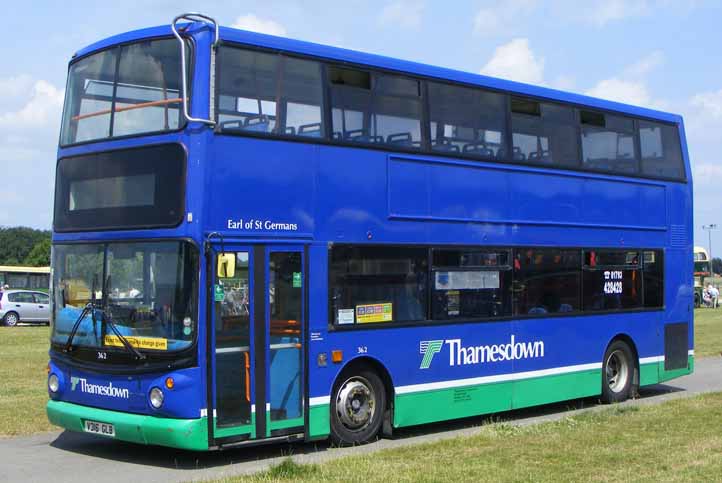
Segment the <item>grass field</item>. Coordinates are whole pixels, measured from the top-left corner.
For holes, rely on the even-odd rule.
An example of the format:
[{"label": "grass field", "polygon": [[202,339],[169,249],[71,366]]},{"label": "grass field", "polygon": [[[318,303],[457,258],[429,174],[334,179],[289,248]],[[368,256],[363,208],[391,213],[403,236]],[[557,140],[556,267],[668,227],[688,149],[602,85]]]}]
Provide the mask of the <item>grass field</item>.
[{"label": "grass field", "polygon": [[716,309],[699,309],[695,310],[695,357],[719,356],[722,352],[722,308]]},{"label": "grass field", "polygon": [[[0,326],[0,437],[34,433],[54,429],[47,421],[44,408],[47,400],[46,383],[46,369],[49,331],[47,327],[22,326],[10,328]],[[718,355],[722,352],[722,309],[697,309],[695,313],[695,357]]]},{"label": "grass field", "polygon": [[721,481],[722,474],[722,392],[652,406],[612,407],[603,411],[590,412],[555,422],[520,427],[502,423],[490,424],[481,428],[479,435],[343,458],[319,465],[298,465],[289,460],[265,472],[251,477],[220,480],[225,483],[248,481],[448,481],[516,481],[550,482],[567,481]]},{"label": "grass field", "polygon": [[53,428],[46,419],[44,407],[48,397],[45,386],[48,357],[48,347],[49,329],[45,326],[37,327],[21,326],[19,327],[0,327],[0,436],[9,436],[46,431]]}]

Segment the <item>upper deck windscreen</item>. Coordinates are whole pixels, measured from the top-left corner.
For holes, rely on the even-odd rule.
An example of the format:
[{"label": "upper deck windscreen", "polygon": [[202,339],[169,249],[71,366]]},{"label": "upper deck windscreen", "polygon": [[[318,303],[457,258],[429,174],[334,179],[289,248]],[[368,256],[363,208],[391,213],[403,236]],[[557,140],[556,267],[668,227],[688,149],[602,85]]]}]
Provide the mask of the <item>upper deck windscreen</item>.
[{"label": "upper deck windscreen", "polygon": [[61,145],[65,145],[128,135],[176,130],[181,126],[181,67],[179,46],[175,38],[143,41],[115,47],[82,58],[70,66],[61,134]]}]

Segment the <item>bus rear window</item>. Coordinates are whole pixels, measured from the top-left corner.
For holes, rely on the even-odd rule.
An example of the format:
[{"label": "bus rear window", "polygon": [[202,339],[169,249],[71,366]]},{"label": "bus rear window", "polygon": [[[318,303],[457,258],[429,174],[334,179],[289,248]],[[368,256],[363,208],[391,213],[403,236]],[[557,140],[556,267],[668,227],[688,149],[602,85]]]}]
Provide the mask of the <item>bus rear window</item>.
[{"label": "bus rear window", "polygon": [[127,135],[175,130],[181,126],[181,107],[180,84],[181,80],[180,47],[174,38],[139,42],[110,49],[82,58],[70,66],[61,134],[61,144],[65,145]]},{"label": "bus rear window", "polygon": [[169,144],[66,158],[61,159],[58,165],[56,183],[55,218],[54,224],[57,231],[74,231],[104,229],[120,229],[176,226],[181,220],[184,212],[185,152],[179,144]]}]

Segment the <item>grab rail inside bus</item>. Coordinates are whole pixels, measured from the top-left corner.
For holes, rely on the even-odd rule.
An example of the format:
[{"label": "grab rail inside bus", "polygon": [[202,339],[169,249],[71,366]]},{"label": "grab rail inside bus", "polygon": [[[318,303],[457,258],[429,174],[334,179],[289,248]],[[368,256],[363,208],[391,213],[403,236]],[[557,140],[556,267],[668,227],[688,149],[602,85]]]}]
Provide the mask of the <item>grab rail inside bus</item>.
[{"label": "grab rail inside bus", "polygon": [[[183,39],[180,35],[176,27],[177,21],[184,20],[191,22],[196,22],[196,21],[213,24],[215,36],[211,47],[212,51],[216,48],[219,42],[219,26],[215,19],[200,13],[191,12],[178,15],[174,19],[171,25],[172,30],[174,35],[180,43],[181,50],[182,86],[182,106],[183,114],[187,121],[192,122],[199,122],[211,126],[215,126],[216,122],[210,119],[196,118],[191,116],[189,112],[188,103],[186,67],[185,43]],[[213,79],[213,62],[211,62],[210,73],[210,78]]]}]

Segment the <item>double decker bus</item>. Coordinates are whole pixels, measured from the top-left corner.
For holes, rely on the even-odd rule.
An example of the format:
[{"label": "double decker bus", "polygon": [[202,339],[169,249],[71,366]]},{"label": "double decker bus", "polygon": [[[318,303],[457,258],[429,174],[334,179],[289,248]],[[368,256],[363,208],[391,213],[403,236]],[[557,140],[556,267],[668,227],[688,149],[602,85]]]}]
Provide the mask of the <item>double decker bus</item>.
[{"label": "double decker bus", "polygon": [[698,246],[693,247],[694,265],[694,305],[696,309],[702,305],[703,293],[705,286],[705,279],[711,275],[711,261],[705,248]]},{"label": "double decker bus", "polygon": [[310,43],[227,28],[200,14],[185,14],[166,26],[120,34],[80,50],[70,62],[57,165],[52,260],[53,317],[48,381],[50,421],[64,428],[133,442],[203,450],[276,441],[330,439],[341,444],[363,443],[402,427],[592,396],[614,403],[634,396],[637,390],[693,371],[692,186],[682,119],[676,115],[493,78]]}]

